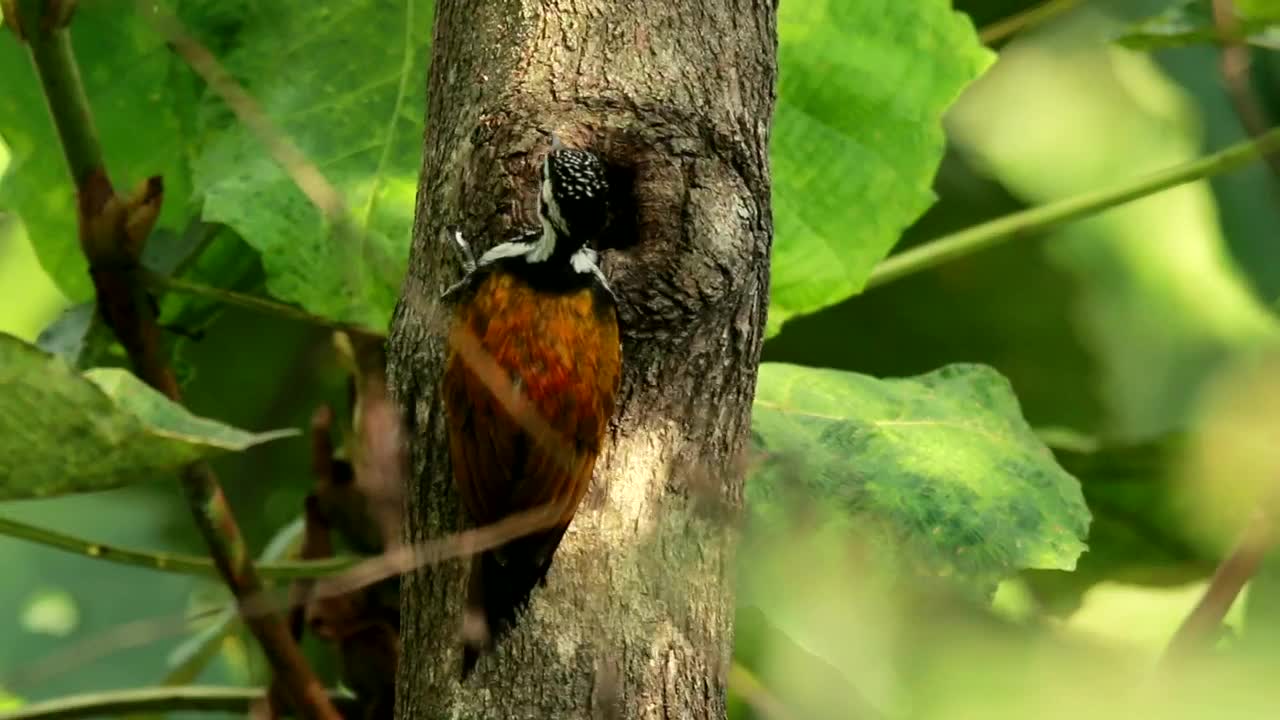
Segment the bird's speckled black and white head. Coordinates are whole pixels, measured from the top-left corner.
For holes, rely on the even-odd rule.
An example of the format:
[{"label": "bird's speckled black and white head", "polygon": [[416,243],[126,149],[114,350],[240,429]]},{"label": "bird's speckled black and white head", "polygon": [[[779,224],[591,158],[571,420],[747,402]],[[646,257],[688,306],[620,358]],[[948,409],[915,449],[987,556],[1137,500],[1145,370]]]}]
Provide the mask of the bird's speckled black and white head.
[{"label": "bird's speckled black and white head", "polygon": [[562,263],[574,273],[591,276],[608,292],[608,284],[598,264],[598,253],[591,245],[604,229],[608,216],[608,188],[605,165],[597,155],[588,151],[566,148],[553,136],[552,147],[542,164],[538,209],[542,230],[493,247],[478,260],[479,267],[506,260],[519,259],[534,267],[544,268]]},{"label": "bird's speckled black and white head", "polygon": [[605,165],[598,156],[588,151],[563,147],[557,138],[553,138],[552,148],[543,161],[538,213],[543,226],[543,244],[550,250],[559,245],[566,249],[576,249],[595,239],[607,223],[608,205],[608,188]]}]

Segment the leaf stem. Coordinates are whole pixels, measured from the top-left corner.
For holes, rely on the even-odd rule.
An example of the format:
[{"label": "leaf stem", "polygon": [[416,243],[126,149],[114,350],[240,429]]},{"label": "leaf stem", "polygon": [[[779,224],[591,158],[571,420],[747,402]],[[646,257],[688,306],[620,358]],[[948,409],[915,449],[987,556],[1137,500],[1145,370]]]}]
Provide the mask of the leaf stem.
[{"label": "leaf stem", "polygon": [[[218,568],[211,559],[192,555],[137,550],[94,542],[49,529],[31,525],[0,516],[0,535],[14,538],[98,560],[174,574],[210,577],[218,576]],[[323,577],[339,574],[357,564],[361,558],[331,558],[323,560],[295,561],[280,561],[257,565],[259,577],[283,580]]]},{"label": "leaf stem", "polygon": [[937,266],[955,259],[993,247],[1007,241],[1090,216],[1104,210],[1190,182],[1218,175],[1236,169],[1263,154],[1280,149],[1280,127],[1274,127],[1255,138],[1241,142],[1201,158],[1153,173],[1112,188],[1086,193],[1015,213],[950,234],[889,257],[880,263],[868,278],[866,288],[870,289]]},{"label": "leaf stem", "polygon": [[144,281],[151,289],[164,292],[169,292],[204,298],[218,303],[291,320],[367,336],[382,337],[384,333],[365,327],[331,320],[281,302],[209,286],[158,273],[150,272],[145,275]]},{"label": "leaf stem", "polygon": [[[73,718],[120,716],[142,713],[197,712],[210,712],[246,715],[253,704],[265,698],[264,690],[256,688],[194,686],[162,687],[88,693],[27,705],[7,713],[0,713],[0,720],[69,720]],[[349,701],[348,696],[336,693],[329,693],[331,701],[342,703]]]}]

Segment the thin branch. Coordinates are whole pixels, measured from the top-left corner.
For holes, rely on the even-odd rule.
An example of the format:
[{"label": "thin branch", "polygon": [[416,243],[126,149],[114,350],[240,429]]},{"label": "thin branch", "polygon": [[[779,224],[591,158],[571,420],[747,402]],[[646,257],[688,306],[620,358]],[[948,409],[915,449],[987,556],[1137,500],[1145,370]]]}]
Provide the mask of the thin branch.
[{"label": "thin branch", "polygon": [[[219,574],[216,564],[208,558],[190,555],[138,550],[94,542],[53,530],[24,523],[0,515],[0,535],[19,539],[98,560],[174,574],[193,576],[215,577]],[[314,561],[281,561],[259,564],[257,568],[260,578],[286,580],[324,577],[340,573],[351,568],[359,562],[360,558],[346,557]]]},{"label": "thin branch", "polygon": [[1017,33],[1043,23],[1077,6],[1080,0],[1046,0],[1045,2],[983,27],[979,32],[979,40],[986,45],[993,45]]},{"label": "thin branch", "polygon": [[[1266,110],[1255,92],[1250,76],[1250,70],[1252,61],[1251,50],[1242,35],[1233,0],[1213,0],[1212,6],[1214,23],[1220,37],[1224,38],[1220,56],[1220,71],[1224,84],[1236,113],[1248,135],[1255,138],[1266,132],[1270,124]],[[1263,156],[1274,177],[1280,180],[1280,154],[1268,153]]]},{"label": "thin branch", "polygon": [[995,246],[1018,237],[1023,237],[1096,214],[1104,210],[1184,184],[1235,170],[1263,154],[1280,149],[1280,127],[1275,127],[1251,140],[1244,141],[1204,157],[1150,174],[1115,187],[1083,194],[1012,214],[953,233],[887,258],[876,267],[867,281],[866,289],[873,288]]},{"label": "thin branch", "polygon": [[[247,713],[251,704],[265,697],[264,690],[257,688],[216,687],[204,686],[181,686],[177,687],[158,687],[89,693],[26,705],[12,712],[0,714],[0,720],[69,720],[73,718],[102,717],[175,712],[211,712],[243,715]],[[332,702],[345,705],[349,702],[349,695],[332,692],[327,695]]]},{"label": "thin branch", "polygon": [[1273,520],[1267,512],[1259,510],[1252,518],[1231,552],[1221,563],[1215,572],[1203,596],[1175,633],[1165,651],[1161,662],[1166,666],[1193,653],[1197,649],[1210,646],[1215,639],[1223,620],[1246,583],[1256,574],[1266,553],[1277,542]]},{"label": "thin branch", "polygon": [[336,321],[310,313],[300,308],[276,301],[209,286],[158,273],[151,272],[146,274],[144,279],[148,287],[154,290],[198,297],[229,306],[327,328],[373,337],[384,337],[386,333],[369,328]]},{"label": "thin branch", "polygon": [[[117,197],[102,159],[100,144],[72,50],[68,27],[75,4],[67,0],[22,0],[16,4],[18,34],[27,42],[77,189],[79,239],[90,268],[100,313],[125,349],[138,376],[176,402],[181,401],[178,384],[163,347],[162,335],[142,281],[141,251],[160,211],[164,188],[159,177],[148,179],[131,197]],[[182,485],[197,525],[224,580],[237,600],[258,595],[262,587],[232,511],[209,464],[201,462],[187,466],[181,473]],[[281,679],[295,711],[302,717],[340,720],[322,685],[311,670],[280,615],[274,614],[246,617],[246,624],[260,643],[276,675]]]}]

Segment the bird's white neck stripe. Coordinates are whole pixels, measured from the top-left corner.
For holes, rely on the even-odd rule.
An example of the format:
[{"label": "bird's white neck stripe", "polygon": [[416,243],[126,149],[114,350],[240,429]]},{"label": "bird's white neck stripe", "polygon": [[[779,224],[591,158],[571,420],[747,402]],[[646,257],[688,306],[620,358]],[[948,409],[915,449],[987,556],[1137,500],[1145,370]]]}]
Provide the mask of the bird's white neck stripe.
[{"label": "bird's white neck stripe", "polygon": [[529,262],[541,262],[549,259],[555,250],[557,238],[557,229],[564,227],[563,217],[553,192],[550,176],[549,155],[543,160],[542,181],[540,191],[539,214],[542,227],[542,233],[533,251],[529,253],[528,258]]},{"label": "bird's white neck stripe", "polygon": [[[482,255],[477,266],[485,266],[502,259],[524,256],[528,260],[532,262],[532,258],[539,249],[542,242],[516,242],[512,241],[500,244],[492,248]],[[593,274],[604,284],[605,279],[598,265],[598,252],[588,247],[583,247],[573,253],[569,258],[570,267],[576,272],[582,274]]]},{"label": "bird's white neck stripe", "polygon": [[536,242],[528,243],[531,247],[528,257],[529,262],[543,262],[550,258],[555,249],[557,234],[551,220],[545,216],[541,217],[542,232]]},{"label": "bird's white neck stripe", "polygon": [[485,252],[478,261],[478,266],[484,266],[502,259],[531,254],[537,243],[527,242],[504,242]]}]

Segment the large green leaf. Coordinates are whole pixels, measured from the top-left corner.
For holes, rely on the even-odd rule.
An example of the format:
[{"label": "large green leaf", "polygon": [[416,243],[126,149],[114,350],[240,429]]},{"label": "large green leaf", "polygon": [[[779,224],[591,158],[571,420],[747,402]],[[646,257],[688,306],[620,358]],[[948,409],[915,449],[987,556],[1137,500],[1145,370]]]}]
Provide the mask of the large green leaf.
[{"label": "large green leaf", "polygon": [[125,370],[103,368],[79,375],[62,360],[10,336],[0,334],[0,500],[47,496],[63,493],[97,491],[150,480],[190,462],[222,452],[242,450],[267,441],[296,434],[290,430],[254,434],[196,416],[162,396]]},{"label": "large green leaf", "polygon": [[1090,520],[1078,482],[1055,462],[1053,455],[1022,419],[1019,406],[1006,380],[991,368],[975,365],[952,365],[914,378],[881,380],[853,373],[768,363],[761,366],[752,427],[767,458],[747,485],[747,496],[753,519],[769,524],[790,489],[834,514],[836,524],[886,533],[885,546],[901,552],[907,563],[928,575],[949,576],[989,589],[995,581],[1025,568],[1074,569]]},{"label": "large green leaf", "polygon": [[204,109],[205,141],[194,164],[196,190],[205,220],[227,224],[261,253],[270,293],[323,316],[382,328],[388,322],[407,260],[422,137],[432,4],[427,0],[392,3],[358,0],[345,3],[258,3],[246,7],[236,45],[221,58],[277,128],[287,136],[341,194],[351,222],[347,225],[317,210],[250,130],[236,120],[218,97],[207,96]]},{"label": "large green leaf", "polygon": [[[190,175],[185,150],[194,122],[197,87],[193,75],[138,15],[139,4],[133,0],[98,0],[78,5],[71,31],[72,41],[110,174],[122,192],[149,175],[163,174],[166,198],[157,228],[179,231],[187,222]],[[0,210],[11,209],[21,218],[44,269],[72,303],[92,298],[92,287],[77,239],[74,189],[51,118],[26,49],[11,32],[0,32],[0,77],[4,78],[4,90],[0,94],[0,136],[12,151],[12,163],[0,184]]]},{"label": "large green leaf", "polygon": [[953,11],[948,0],[901,2],[897,0],[805,0],[782,3],[779,8],[779,94],[772,139],[775,237],[769,327],[773,334],[787,318],[829,306],[861,290],[873,267],[886,255],[905,228],[918,218],[935,199],[930,187],[944,149],[941,115],[962,90],[994,60],[994,54],[981,46],[967,17]]}]

